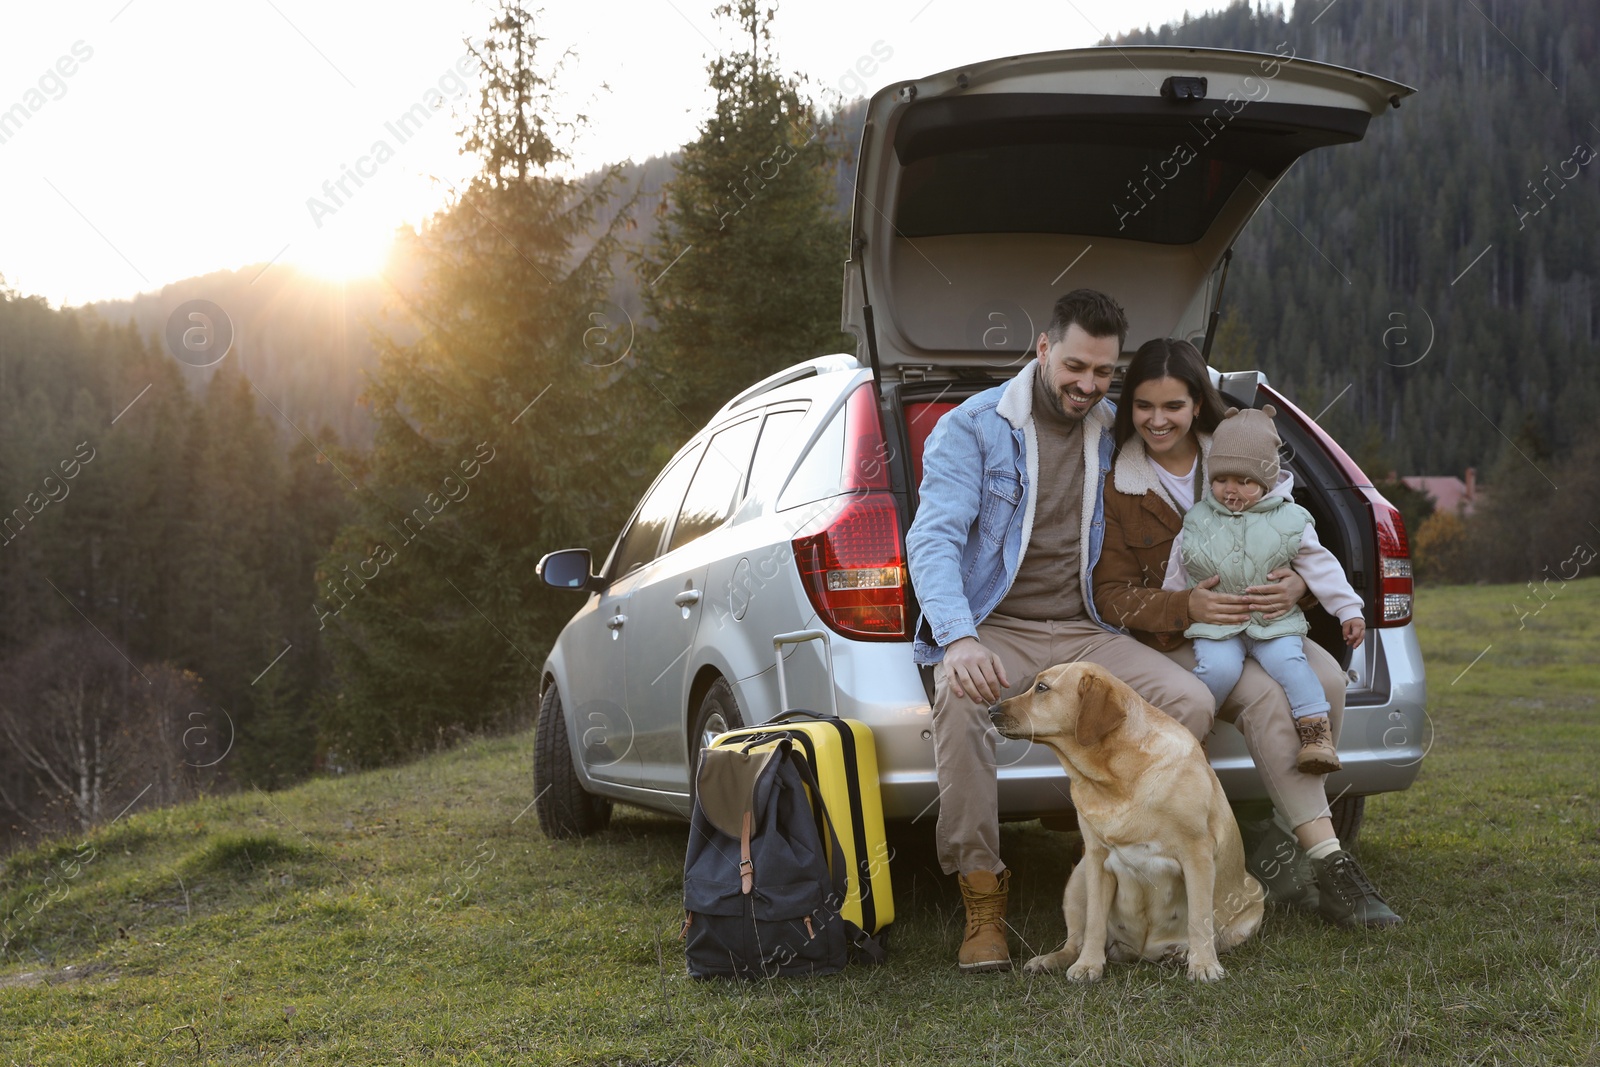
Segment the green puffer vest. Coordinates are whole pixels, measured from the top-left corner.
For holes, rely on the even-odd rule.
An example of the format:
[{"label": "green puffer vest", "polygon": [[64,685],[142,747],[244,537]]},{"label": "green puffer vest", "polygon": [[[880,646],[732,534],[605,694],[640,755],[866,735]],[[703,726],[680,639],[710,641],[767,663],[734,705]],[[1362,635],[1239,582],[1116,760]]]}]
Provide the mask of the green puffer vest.
[{"label": "green puffer vest", "polygon": [[[1238,595],[1251,585],[1265,584],[1269,571],[1290,564],[1298,554],[1304,529],[1312,517],[1304,508],[1282,497],[1268,497],[1244,512],[1232,513],[1207,490],[1201,502],[1185,514],[1182,555],[1192,586],[1216,575],[1222,576],[1216,591]],[[1229,624],[1192,623],[1185,632],[1185,637],[1218,639],[1244,632],[1248,637],[1261,640],[1290,635],[1305,635],[1310,628],[1303,612],[1297,605],[1285,615],[1269,622],[1254,612],[1249,623]]]}]

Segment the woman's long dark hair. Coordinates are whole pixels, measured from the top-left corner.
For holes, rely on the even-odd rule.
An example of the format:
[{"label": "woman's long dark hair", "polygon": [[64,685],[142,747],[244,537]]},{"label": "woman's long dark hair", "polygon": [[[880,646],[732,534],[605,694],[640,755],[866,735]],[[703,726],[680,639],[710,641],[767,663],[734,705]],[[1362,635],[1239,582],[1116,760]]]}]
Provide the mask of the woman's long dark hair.
[{"label": "woman's long dark hair", "polygon": [[1132,421],[1134,395],[1139,386],[1148,381],[1170,378],[1183,382],[1197,407],[1193,429],[1211,433],[1224,417],[1226,408],[1211,381],[1205,363],[1195,346],[1182,339],[1159,338],[1148,341],[1139,348],[1126,370],[1119,396],[1114,425],[1114,438],[1117,451],[1136,433]]}]

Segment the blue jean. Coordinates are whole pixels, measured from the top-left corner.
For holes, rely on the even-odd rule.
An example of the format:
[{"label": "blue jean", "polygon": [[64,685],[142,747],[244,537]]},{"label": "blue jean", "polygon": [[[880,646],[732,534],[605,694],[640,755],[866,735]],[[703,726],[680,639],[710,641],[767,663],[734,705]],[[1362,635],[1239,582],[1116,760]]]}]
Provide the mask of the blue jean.
[{"label": "blue jean", "polygon": [[1306,660],[1301,636],[1294,635],[1262,640],[1239,634],[1225,639],[1194,639],[1193,646],[1197,664],[1193,673],[1208,687],[1219,708],[1239,681],[1246,657],[1254,659],[1285,691],[1292,715],[1296,720],[1317,715],[1325,715],[1331,710],[1323,687]]}]

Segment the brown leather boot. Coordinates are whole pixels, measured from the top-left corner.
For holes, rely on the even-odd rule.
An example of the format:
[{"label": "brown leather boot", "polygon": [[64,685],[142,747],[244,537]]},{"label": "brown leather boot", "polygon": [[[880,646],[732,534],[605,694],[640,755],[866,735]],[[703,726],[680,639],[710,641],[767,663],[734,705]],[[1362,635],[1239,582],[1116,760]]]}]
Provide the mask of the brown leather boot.
[{"label": "brown leather boot", "polygon": [[1331,773],[1340,770],[1342,765],[1332,741],[1329,720],[1325,714],[1297,719],[1295,723],[1301,745],[1297,760],[1298,769],[1303,772],[1313,774]]},{"label": "brown leather boot", "polygon": [[1004,924],[1010,871],[1006,870],[997,877],[992,872],[979,870],[959,877],[959,884],[965,907],[966,927],[958,958],[961,972],[1010,971],[1011,965]]}]

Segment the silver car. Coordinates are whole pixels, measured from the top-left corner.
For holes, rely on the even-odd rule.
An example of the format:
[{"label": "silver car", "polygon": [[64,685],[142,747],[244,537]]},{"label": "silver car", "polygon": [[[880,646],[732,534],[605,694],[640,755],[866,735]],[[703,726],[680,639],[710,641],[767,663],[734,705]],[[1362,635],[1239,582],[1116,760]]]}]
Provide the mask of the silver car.
[{"label": "silver car", "polygon": [[[1373,75],[1277,55],[1191,48],[1097,48],[997,59],[881,89],[868,104],[845,275],[843,320],[859,351],[806,361],[755,384],[731,400],[662,470],[598,569],[582,548],[551,553],[539,565],[545,583],[587,597],[543,664],[535,763],[538,819],[549,836],[585,835],[605,827],[614,800],[687,816],[697,751],[721,730],[764,721],[780,711],[771,638],[815,627],[829,632],[840,713],[870,725],[876,742],[885,817],[909,821],[934,815],[937,797],[930,717],[931,677],[910,658],[918,605],[905,568],[904,533],[916,508],[922,446],[938,417],[966,397],[1016,374],[1061,291],[1086,285],[1113,294],[1128,311],[1130,344],[1170,335],[1208,346],[1234,238],[1300,154],[1361,139],[1368,124],[1413,91]],[[1256,372],[1213,375],[1230,404],[1276,406],[1297,496],[1367,602],[1368,639],[1354,654],[1340,643],[1337,622],[1316,609],[1311,635],[1348,667],[1340,772],[1328,780],[1340,840],[1356,838],[1366,795],[1410,786],[1426,746],[1424,665],[1412,623],[1411,565],[1401,517],[1332,439]],[[1070,817],[1067,782],[1055,756],[1020,740],[998,745],[1002,818]],[[1209,757],[1231,799],[1266,795],[1239,733],[1219,723]],[[829,677],[816,642],[788,647],[785,662],[793,706],[827,708]]]}]

